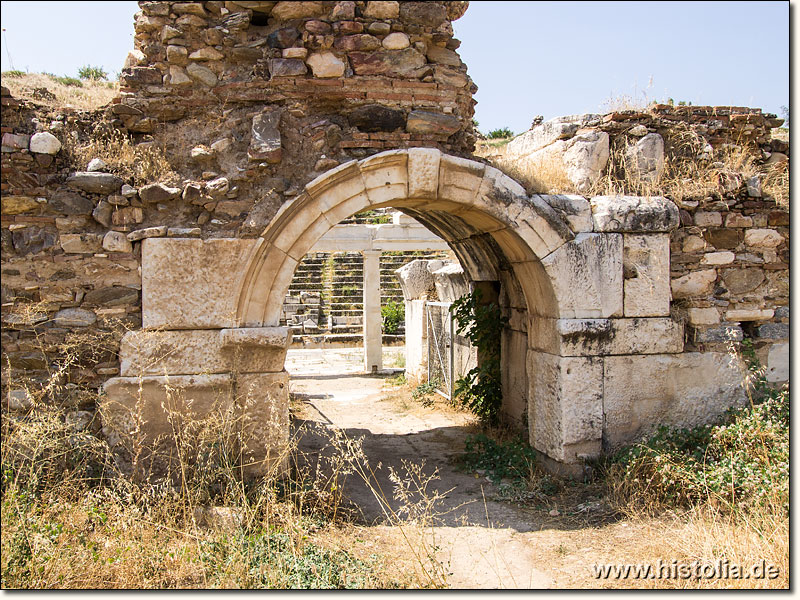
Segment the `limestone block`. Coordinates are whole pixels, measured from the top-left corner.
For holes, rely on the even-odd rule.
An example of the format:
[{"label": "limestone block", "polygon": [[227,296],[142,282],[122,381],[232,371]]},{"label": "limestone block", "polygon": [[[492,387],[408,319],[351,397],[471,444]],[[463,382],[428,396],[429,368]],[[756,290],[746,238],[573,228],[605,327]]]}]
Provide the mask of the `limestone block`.
[{"label": "limestone block", "polygon": [[700,296],[707,296],[711,294],[715,282],[717,278],[717,272],[713,269],[692,272],[679,278],[672,280],[671,285],[673,298],[678,299]]},{"label": "limestone block", "polygon": [[120,347],[120,374],[125,377],[136,377],[146,375],[177,375],[262,372],[281,372],[291,335],[286,328],[260,328],[166,331],[153,331],[141,330],[128,332],[122,339]]},{"label": "limestone block", "polygon": [[774,344],[770,347],[767,362],[766,378],[768,382],[775,383],[788,381],[790,373],[789,347],[790,343],[781,343],[779,344]]},{"label": "limestone block", "polygon": [[272,10],[271,16],[280,21],[287,21],[295,19],[309,18],[321,15],[325,10],[323,2],[317,1],[279,1]]},{"label": "limestone block", "polygon": [[713,307],[709,307],[707,308],[689,308],[687,312],[688,314],[688,320],[691,325],[715,325],[720,322],[720,318],[718,309]]},{"label": "limestone block", "polygon": [[447,264],[435,270],[435,261],[429,261],[429,270],[431,270],[435,281],[436,294],[440,301],[447,302],[452,302],[469,293],[469,284],[461,265],[455,263]]},{"label": "limestone block", "polygon": [[89,310],[74,308],[69,308],[58,311],[53,318],[55,325],[62,327],[86,327],[95,323],[97,319],[96,314]]},{"label": "limestone block", "polygon": [[726,311],[725,316],[726,321],[733,322],[767,320],[772,319],[774,315],[774,309],[732,309]]},{"label": "limestone block", "polygon": [[632,443],[649,434],[660,424],[676,427],[690,427],[710,422],[732,407],[742,405],[746,399],[741,384],[745,373],[739,364],[731,362],[731,357],[725,353],[685,353],[681,354],[608,357],[604,359],[604,418],[603,445],[605,451],[613,451],[628,443]]},{"label": "limestone block", "polygon": [[570,463],[578,462],[576,448],[586,454],[599,454],[603,422],[603,360],[598,358],[565,358],[530,350],[527,354],[527,370],[529,382],[528,408],[529,414],[529,439],[534,447],[555,460]]},{"label": "limestone block", "polygon": [[732,252],[728,251],[720,251],[718,252],[712,252],[704,254],[700,264],[707,265],[724,265],[732,263],[736,259],[736,255]]},{"label": "limestone block", "polygon": [[645,317],[668,316],[670,308],[670,240],[668,234],[624,234],[623,263],[624,289],[624,313],[626,317]]},{"label": "limestone block", "polygon": [[759,287],[763,282],[765,278],[763,270],[759,268],[751,268],[749,269],[727,269],[722,271],[722,281],[730,293],[736,296],[742,295],[752,291]]},{"label": "limestone block", "polygon": [[181,189],[177,187],[173,187],[159,183],[142,186],[138,191],[141,201],[147,204],[153,204],[170,201],[178,198],[181,194]]},{"label": "limestone block", "polygon": [[212,47],[203,47],[191,53],[188,57],[190,60],[201,61],[216,61],[224,59],[225,55]]},{"label": "limestone block", "polygon": [[86,234],[59,234],[60,244],[65,253],[70,254],[83,254],[101,252],[102,246],[103,236],[98,234]]},{"label": "limestone block", "polygon": [[191,63],[186,67],[186,71],[189,77],[190,77],[197,82],[210,87],[214,87],[218,81],[216,74],[208,68],[197,63]]},{"label": "limestone block", "polygon": [[439,183],[440,153],[438,149],[420,148],[411,148],[408,152],[408,192],[409,198],[436,199]]},{"label": "limestone block", "polygon": [[395,1],[368,1],[363,15],[368,18],[377,19],[397,19],[399,16],[399,2]]},{"label": "limestone block", "polygon": [[142,318],[144,328],[201,329],[235,326],[240,281],[245,272],[256,241],[251,239],[208,239],[150,238],[142,241]]},{"label": "limestone block", "polygon": [[[418,259],[408,263],[395,271],[399,281],[405,300],[421,299],[424,296],[431,297],[435,292],[435,281],[432,273],[428,267],[428,261]],[[437,261],[440,267],[443,261]]]},{"label": "limestone block", "polygon": [[36,209],[39,205],[35,198],[27,196],[9,195],[3,195],[2,198],[1,211],[3,215],[12,215],[21,214]]},{"label": "limestone block", "polygon": [[233,402],[233,383],[230,374],[213,374],[163,377],[116,377],[108,380],[103,386],[105,394],[99,403],[104,428],[108,428],[123,440],[123,446],[140,446],[144,450],[143,459],[161,473],[169,468],[171,462],[163,456],[174,453],[176,448],[175,431],[180,435],[196,435],[196,427],[206,423],[210,425],[222,415],[228,418],[236,418],[231,413]]},{"label": "limestone block", "polygon": [[475,203],[475,197],[483,182],[484,165],[476,162],[443,154],[440,159],[438,198],[447,199],[458,203],[471,204]]},{"label": "limestone block", "polygon": [[609,159],[609,137],[606,132],[596,131],[591,131],[577,135],[566,142],[562,160],[566,170],[567,175],[579,192],[588,192],[601,176]]},{"label": "limestone block", "polygon": [[402,50],[383,50],[372,52],[349,52],[349,58],[355,74],[368,76],[373,75],[408,78],[418,75],[420,69],[427,64],[426,57],[413,48],[406,48]]},{"label": "limestone block", "polygon": [[240,419],[241,434],[245,444],[242,454],[242,465],[246,476],[262,476],[274,469],[282,469],[288,464],[289,420],[289,375],[284,371],[277,373],[255,373],[240,375],[236,381],[235,391],[238,405],[237,415]]},{"label": "limestone block", "polygon": [[717,327],[710,327],[694,330],[693,340],[697,343],[726,343],[732,341],[741,341],[743,338],[743,332],[738,323],[728,323],[726,322]]},{"label": "limestone block", "polygon": [[408,198],[408,152],[401,150],[383,152],[362,160],[358,163],[370,203],[378,205],[383,204],[390,204],[395,200]]},{"label": "limestone block", "polygon": [[583,233],[577,235],[574,240],[566,243],[542,260],[551,281],[560,310],[560,318],[603,318],[623,315],[623,242],[621,234],[595,234]]},{"label": "limestone block", "polygon": [[680,223],[678,207],[668,199],[661,197],[613,196],[598,196],[590,199],[595,231],[617,232],[668,232],[678,227]]},{"label": "limestone block", "polygon": [[30,151],[34,153],[38,153],[50,155],[54,155],[58,153],[62,146],[61,142],[52,134],[48,132],[40,132],[35,134],[30,138],[29,147]]},{"label": "limestone block", "polygon": [[654,133],[649,133],[633,144],[626,151],[627,165],[633,177],[642,181],[652,183],[658,183],[663,172],[665,163],[664,154],[664,141],[661,135]]},{"label": "limestone block", "polygon": [[507,146],[507,152],[512,155],[519,156],[529,155],[552,144],[558,140],[569,139],[581,128],[585,126],[600,115],[585,114],[584,115],[554,118],[537,125],[509,142]]},{"label": "limestone block", "polygon": [[683,327],[670,318],[580,319],[551,319],[531,318],[528,327],[529,348],[563,356],[592,356],[609,355],[678,353],[683,351]]},{"label": "limestone block", "polygon": [[126,236],[128,240],[132,242],[139,241],[144,239],[162,237],[167,235],[168,227],[166,225],[160,226],[150,227],[132,231]]},{"label": "limestone block", "polygon": [[[768,323],[757,327],[757,337],[764,339],[789,339],[790,333],[790,328],[788,323]],[[775,316],[777,318],[777,310]]]},{"label": "limestone block", "polygon": [[334,78],[343,76],[345,71],[345,65],[343,61],[331,52],[321,52],[312,54],[306,59],[306,63],[311,67],[314,76],[318,78]]},{"label": "limestone block", "polygon": [[399,32],[395,32],[386,36],[382,41],[382,46],[388,50],[401,50],[410,46],[409,38],[405,33]]},{"label": "limestone block", "polygon": [[527,337],[525,333],[507,330],[503,332],[501,354],[504,358],[501,368],[501,378],[503,393],[503,402],[502,409],[504,416],[514,424],[520,426],[527,421],[528,409],[527,403],[528,387],[526,363],[527,349]]},{"label": "limestone block", "polygon": [[583,196],[573,195],[540,195],[539,197],[552,207],[564,217],[572,231],[576,233],[589,232],[593,232],[593,223],[591,210],[589,202]]},{"label": "limestone block", "polygon": [[717,211],[697,211],[694,215],[694,222],[697,227],[721,227],[723,222],[721,213]]},{"label": "limestone block", "polygon": [[750,229],[745,232],[745,244],[748,246],[763,248],[776,248],[784,242],[784,239],[782,235],[776,231],[771,229]]},{"label": "limestone block", "polygon": [[87,192],[101,194],[110,194],[118,192],[123,184],[123,180],[113,174],[96,172],[77,172],[70,175],[67,179],[67,184],[71,187]]}]

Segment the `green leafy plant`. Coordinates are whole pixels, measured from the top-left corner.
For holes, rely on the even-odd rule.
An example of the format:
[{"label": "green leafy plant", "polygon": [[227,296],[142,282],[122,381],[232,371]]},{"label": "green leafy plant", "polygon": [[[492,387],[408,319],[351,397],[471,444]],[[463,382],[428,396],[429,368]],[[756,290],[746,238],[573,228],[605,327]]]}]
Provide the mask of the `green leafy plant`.
[{"label": "green leafy plant", "polygon": [[536,460],[535,452],[531,446],[520,438],[501,443],[483,434],[468,435],[465,442],[464,464],[465,468],[472,471],[481,470],[486,472],[487,477],[497,484],[503,479],[509,479],[514,483],[519,484],[524,483],[531,479]]},{"label": "green leafy plant", "polygon": [[499,416],[499,411],[502,401],[501,370],[500,354],[502,330],[508,322],[507,317],[502,317],[499,306],[493,303],[482,304],[482,293],[479,288],[453,302],[450,309],[458,325],[458,333],[468,338],[474,347],[478,348],[478,365],[456,381],[455,385],[454,396],[475,414],[489,423],[497,423]]},{"label": "green leafy plant", "polygon": [[85,65],[78,70],[78,77],[82,79],[99,80],[103,80],[107,79],[108,74],[103,68],[95,66],[89,65]]},{"label": "green leafy plant", "polygon": [[427,407],[433,405],[433,398],[441,384],[437,379],[432,379],[419,385],[412,391],[412,398],[421,402],[422,405]]},{"label": "green leafy plant", "polygon": [[489,132],[487,136],[490,139],[496,139],[509,138],[514,136],[513,132],[507,126],[502,128],[496,129]]},{"label": "green leafy plant", "polygon": [[83,87],[81,80],[73,77],[65,76],[59,76],[49,73],[44,74],[55,82],[68,87]]},{"label": "green leafy plant", "polygon": [[386,334],[395,334],[399,332],[401,326],[405,320],[405,306],[403,302],[399,302],[392,300],[388,300],[381,308],[383,331]]},{"label": "green leafy plant", "polygon": [[8,77],[15,78],[24,77],[26,74],[26,72],[19,70],[11,70],[7,71],[3,71],[2,73],[2,77]]}]

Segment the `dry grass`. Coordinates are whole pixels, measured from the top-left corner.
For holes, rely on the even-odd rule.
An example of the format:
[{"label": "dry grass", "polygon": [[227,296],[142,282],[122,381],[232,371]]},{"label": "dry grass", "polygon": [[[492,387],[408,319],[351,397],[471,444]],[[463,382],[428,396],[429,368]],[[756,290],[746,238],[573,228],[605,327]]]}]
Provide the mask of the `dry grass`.
[{"label": "dry grass", "polygon": [[[71,108],[81,110],[94,110],[108,105],[119,93],[119,82],[99,81],[86,79],[82,80],[74,80],[70,78],[61,78],[46,74],[32,73],[24,73],[16,71],[2,73],[2,85],[8,87],[14,97],[29,100],[54,108]],[[76,82],[80,85],[67,85],[63,82]]]},{"label": "dry grass", "polygon": [[73,164],[82,169],[94,158],[100,158],[107,164],[108,170],[125,179],[132,179],[135,186],[160,182],[176,182],[179,177],[173,170],[161,147],[153,143],[135,144],[128,135],[106,122],[100,122],[95,126],[94,130],[83,135],[76,131],[69,131],[65,138],[64,148]]}]

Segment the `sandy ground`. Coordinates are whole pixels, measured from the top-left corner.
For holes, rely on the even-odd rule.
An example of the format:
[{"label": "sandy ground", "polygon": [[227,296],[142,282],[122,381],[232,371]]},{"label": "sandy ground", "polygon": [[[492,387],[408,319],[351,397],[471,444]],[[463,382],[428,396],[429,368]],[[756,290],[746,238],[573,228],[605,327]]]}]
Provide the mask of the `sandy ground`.
[{"label": "sandy ground", "polygon": [[[456,465],[467,435],[477,430],[472,416],[440,404],[428,408],[410,399],[409,388],[396,386],[387,376],[360,375],[359,350],[292,350],[286,362],[290,373],[295,428],[319,425],[342,430],[350,439],[363,438],[363,450],[375,474],[369,485],[354,475],[348,478],[344,494],[360,512],[363,531],[360,536],[416,570],[423,580],[462,589],[577,587],[595,586],[586,554],[596,555],[596,548],[582,539],[587,532],[599,533],[587,518],[575,518],[575,505],[582,509],[579,495],[569,500],[572,506],[558,507],[556,502],[534,508],[498,499],[498,488],[485,477],[461,471]],[[441,496],[435,507],[425,512],[424,527],[398,524],[416,498],[398,499],[389,474],[393,471],[408,480],[408,465],[419,465],[424,476],[437,475],[427,486],[425,496]],[[311,457],[326,451],[326,436],[306,432],[300,440],[300,451]],[[627,537],[626,524],[603,525],[605,541],[612,543],[617,534]],[[571,512],[574,518],[560,518],[562,513]]]}]

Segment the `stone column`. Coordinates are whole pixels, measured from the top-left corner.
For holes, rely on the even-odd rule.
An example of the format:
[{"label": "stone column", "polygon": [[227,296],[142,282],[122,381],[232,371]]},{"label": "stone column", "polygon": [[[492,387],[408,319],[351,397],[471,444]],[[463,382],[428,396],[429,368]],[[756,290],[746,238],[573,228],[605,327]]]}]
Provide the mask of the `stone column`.
[{"label": "stone column", "polygon": [[381,250],[363,250],[363,324],[365,371],[370,372],[382,370],[382,330],[380,276],[380,262]]}]

